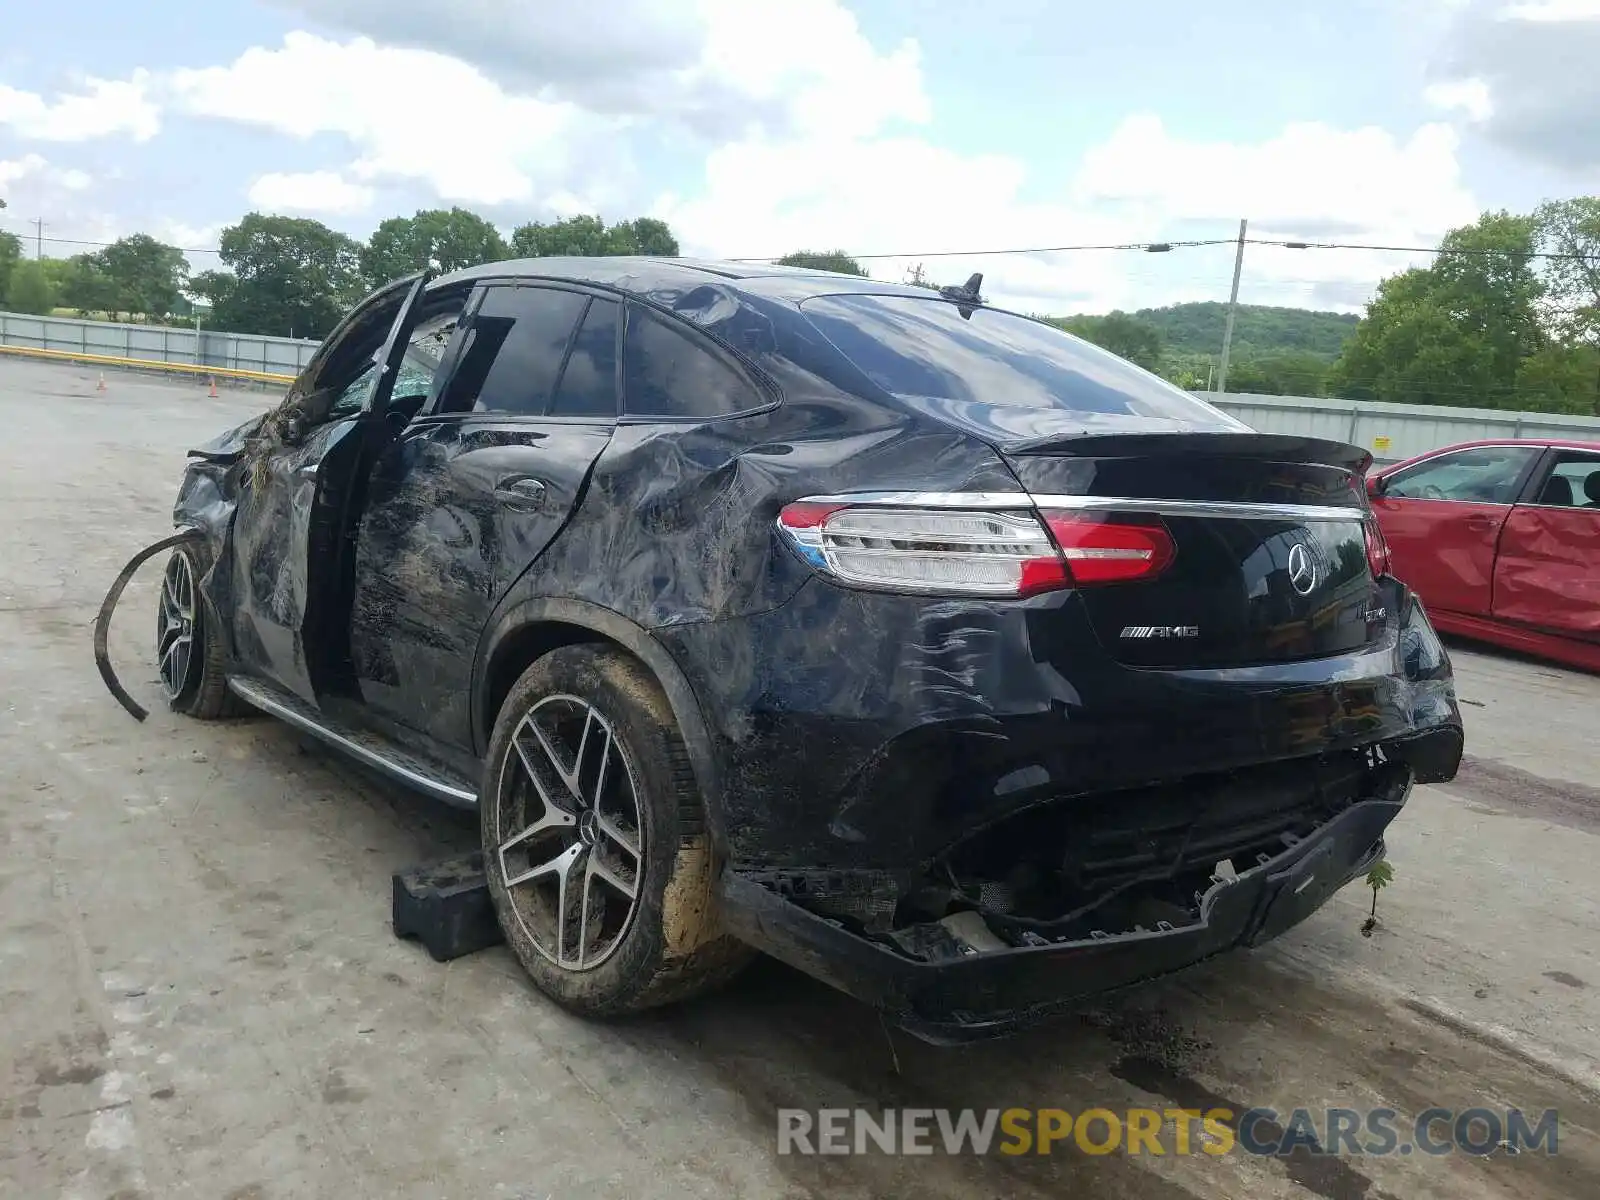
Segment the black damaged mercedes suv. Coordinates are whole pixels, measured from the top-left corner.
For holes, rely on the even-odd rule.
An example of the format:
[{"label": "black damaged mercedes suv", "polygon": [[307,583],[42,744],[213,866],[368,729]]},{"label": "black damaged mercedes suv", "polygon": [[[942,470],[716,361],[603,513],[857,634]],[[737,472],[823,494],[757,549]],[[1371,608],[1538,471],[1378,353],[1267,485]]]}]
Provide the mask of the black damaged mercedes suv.
[{"label": "black damaged mercedes suv", "polygon": [[732,972],[755,947],[845,990],[932,1041],[1007,1030],[1084,998],[1279,935],[1372,865],[1414,783],[1450,779],[1463,749],[1449,661],[1417,600],[1393,576],[1363,488],[1366,452],[1338,442],[1258,434],[1198,399],[1058,329],[986,304],[979,279],[937,291],[790,268],[613,257],[519,261],[397,281],[352,311],[274,410],[190,454],[157,623],[161,680],[173,707],[203,718],[259,708],[444,801],[479,809],[487,881],[509,944],[540,988],[573,1010],[611,1015],[682,997]]}]

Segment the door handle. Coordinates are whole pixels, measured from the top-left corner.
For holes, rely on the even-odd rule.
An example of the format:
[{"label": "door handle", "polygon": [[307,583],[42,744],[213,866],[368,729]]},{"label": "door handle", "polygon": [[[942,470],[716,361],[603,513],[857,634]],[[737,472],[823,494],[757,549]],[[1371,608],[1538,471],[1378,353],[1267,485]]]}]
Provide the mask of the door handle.
[{"label": "door handle", "polygon": [[311,463],[302,466],[296,470],[295,474],[298,478],[309,481],[314,481],[318,473],[318,463]]},{"label": "door handle", "polygon": [[1464,523],[1469,530],[1476,532],[1486,531],[1492,528],[1495,523],[1494,519],[1488,516],[1479,514],[1468,517]]},{"label": "door handle", "polygon": [[535,507],[542,503],[547,491],[546,484],[541,480],[530,477],[516,477],[504,481],[496,486],[493,493],[495,498],[503,502],[521,507]]}]

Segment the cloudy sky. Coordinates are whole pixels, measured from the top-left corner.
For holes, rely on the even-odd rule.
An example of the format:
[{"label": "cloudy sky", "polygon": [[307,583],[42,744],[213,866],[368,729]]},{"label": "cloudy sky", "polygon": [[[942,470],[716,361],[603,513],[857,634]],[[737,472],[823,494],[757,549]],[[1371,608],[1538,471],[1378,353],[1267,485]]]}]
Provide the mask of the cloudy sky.
[{"label": "cloudy sky", "polygon": [[[622,0],[567,5],[510,0],[210,0],[80,0],[70,11],[36,7],[8,18],[0,58],[0,228],[90,242],[142,230],[201,252],[248,209],[312,216],[362,237],[386,216],[459,203],[510,227],[582,212],[666,218],[692,255],[774,256],[800,247],[907,256],[870,261],[874,276],[897,279],[920,257],[941,282],[985,270],[990,294],[1030,311],[1065,312],[1226,297],[1233,248],[1061,252],[986,258],[938,257],[939,252],[1232,237],[1244,216],[1256,237],[1426,246],[1485,207],[1527,209],[1542,199],[1600,189],[1600,0],[1233,0],[1106,3],[1054,0]],[[1363,303],[1379,276],[1413,260],[1402,254],[1248,247],[1243,299],[1345,309]],[[66,254],[81,248],[58,240],[45,253]]]}]

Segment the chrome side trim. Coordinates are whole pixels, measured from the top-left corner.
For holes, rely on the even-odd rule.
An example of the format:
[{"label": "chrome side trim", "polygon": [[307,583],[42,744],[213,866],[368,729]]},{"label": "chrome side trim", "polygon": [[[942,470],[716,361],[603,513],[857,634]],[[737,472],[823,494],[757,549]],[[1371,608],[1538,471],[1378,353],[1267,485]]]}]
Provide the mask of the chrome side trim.
[{"label": "chrome side trim", "polygon": [[799,503],[809,503],[934,508],[1002,510],[1031,509],[1034,505],[1034,498],[1025,492],[928,492],[906,491],[862,491],[805,497]]},{"label": "chrome side trim", "polygon": [[476,793],[459,787],[429,772],[424,764],[404,762],[400,755],[376,744],[376,739],[370,739],[354,731],[342,732],[314,718],[308,705],[260,681],[231,674],[226,680],[230,690],[251,705],[325,742],[355,759],[390,776],[403,784],[452,806],[475,809],[479,803]]},{"label": "chrome side trim", "polygon": [[1160,515],[1309,522],[1362,522],[1366,516],[1366,509],[1353,506],[1331,506],[1285,503],[1266,503],[1082,496],[1037,495],[1032,498],[1040,508],[1149,513]]},{"label": "chrome side trim", "polygon": [[1367,511],[1361,507],[1113,497],[1077,495],[1032,495],[1021,492],[907,492],[883,491],[843,493],[805,497],[803,503],[933,508],[1007,510],[1038,508],[1148,513],[1162,515],[1311,522],[1363,521]]}]

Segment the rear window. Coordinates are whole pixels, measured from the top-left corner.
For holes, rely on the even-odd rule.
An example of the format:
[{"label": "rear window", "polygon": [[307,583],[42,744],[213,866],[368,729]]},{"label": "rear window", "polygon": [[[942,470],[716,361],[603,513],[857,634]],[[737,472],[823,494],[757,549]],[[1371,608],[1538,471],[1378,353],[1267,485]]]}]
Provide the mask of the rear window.
[{"label": "rear window", "polygon": [[1163,418],[1209,428],[1244,430],[1245,426],[1210,405],[1114,355],[1041,322],[1007,312],[978,307],[965,319],[955,302],[898,296],[841,295],[812,298],[801,303],[802,311],[839,350],[876,383],[891,393],[1022,407]]}]

